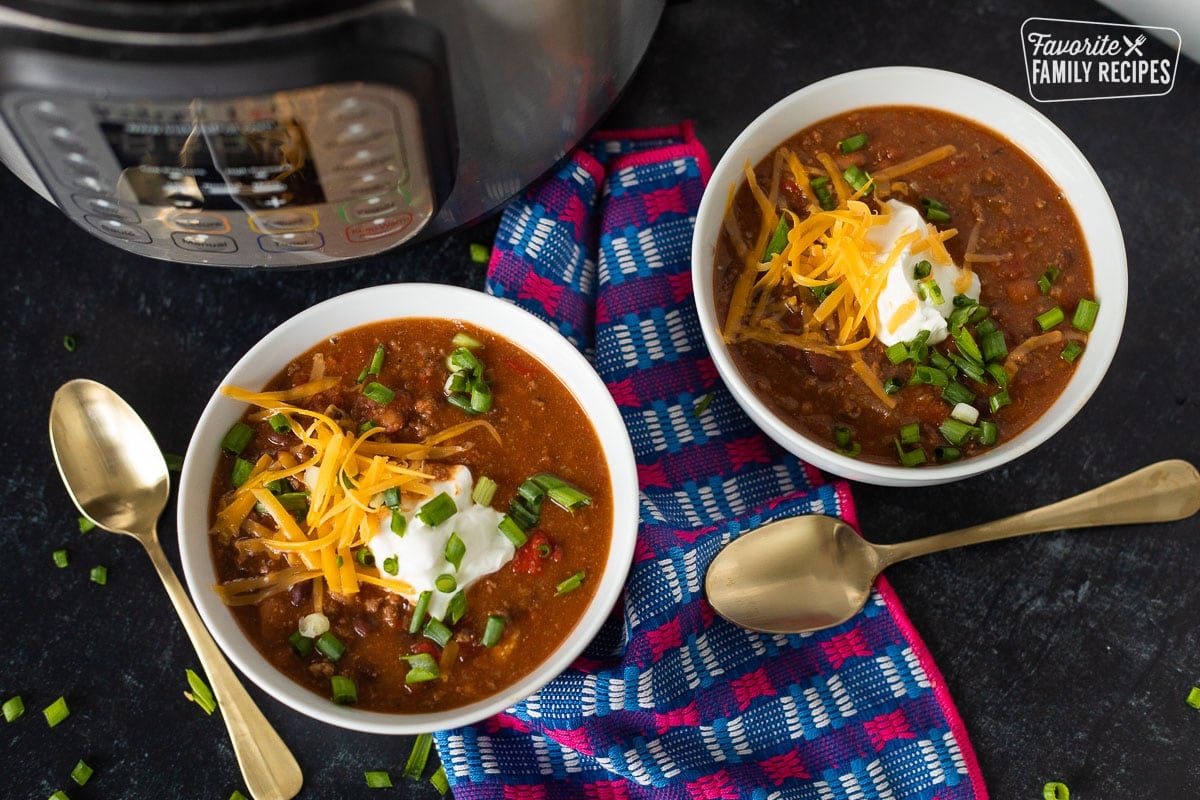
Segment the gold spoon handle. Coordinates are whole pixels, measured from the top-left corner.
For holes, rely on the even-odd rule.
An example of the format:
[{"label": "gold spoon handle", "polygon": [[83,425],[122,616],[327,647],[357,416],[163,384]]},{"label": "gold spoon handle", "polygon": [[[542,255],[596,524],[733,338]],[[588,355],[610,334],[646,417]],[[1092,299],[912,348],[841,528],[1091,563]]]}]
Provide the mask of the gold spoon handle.
[{"label": "gold spoon handle", "polygon": [[1094,489],[1049,505],[983,524],[893,545],[878,546],[882,568],[907,559],[948,549],[1023,535],[1070,528],[1163,522],[1186,518],[1200,510],[1200,474],[1192,464],[1181,460],[1168,460],[1155,463]]},{"label": "gold spoon handle", "polygon": [[231,738],[234,751],[247,787],[254,800],[290,800],[299,792],[303,779],[298,763],[285,744],[246,691],[203,624],[155,537],[140,537],[159,575],[191,641],[217,700]]}]

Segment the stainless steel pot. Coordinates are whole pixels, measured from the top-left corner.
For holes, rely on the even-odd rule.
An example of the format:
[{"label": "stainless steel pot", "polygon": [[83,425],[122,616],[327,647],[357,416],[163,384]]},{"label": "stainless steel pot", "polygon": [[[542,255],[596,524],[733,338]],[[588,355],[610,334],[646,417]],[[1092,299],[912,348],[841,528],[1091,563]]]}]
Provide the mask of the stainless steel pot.
[{"label": "stainless steel pot", "polygon": [[592,128],[625,86],[648,45],[665,0],[341,0],[209,0],[205,2],[134,0],[13,0],[0,4],[0,159],[21,179],[100,239],[132,252],[170,261],[232,266],[289,266],[321,264],[366,256],[475,221],[499,206],[561,158]]}]

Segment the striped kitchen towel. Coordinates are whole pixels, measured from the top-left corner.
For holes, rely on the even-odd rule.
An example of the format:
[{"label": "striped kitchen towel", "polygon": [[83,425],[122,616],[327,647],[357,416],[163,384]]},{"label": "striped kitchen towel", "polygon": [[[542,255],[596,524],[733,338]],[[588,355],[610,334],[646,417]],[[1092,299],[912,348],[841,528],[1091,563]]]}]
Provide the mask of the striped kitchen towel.
[{"label": "striped kitchen towel", "polygon": [[795,513],[826,513],[857,523],[849,488],[784,452],[758,431],[724,388],[705,349],[692,297],[690,247],[695,215],[710,169],[706,154],[687,123],[673,128],[595,135],[558,170],[505,209],[492,253],[485,289],[542,316],[590,358],[621,409],[633,442],[641,486],[639,543],[619,613],[574,665],[535,695],[475,726],[436,733],[437,746],[457,800],[569,798],[802,798],[816,800],[985,800],[986,790],[961,720],[929,654],[884,579],[862,612],[841,627],[805,635],[767,635],[741,629],[716,616],[701,591],[706,567],[721,547],[742,532]]}]

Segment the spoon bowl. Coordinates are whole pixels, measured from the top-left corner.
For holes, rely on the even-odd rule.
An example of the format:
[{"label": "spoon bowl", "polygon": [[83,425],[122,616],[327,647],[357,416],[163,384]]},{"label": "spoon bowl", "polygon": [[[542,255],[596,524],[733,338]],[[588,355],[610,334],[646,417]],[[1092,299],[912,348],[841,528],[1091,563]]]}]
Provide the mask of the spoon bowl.
[{"label": "spoon bowl", "polygon": [[147,551],[192,642],[223,714],[246,785],[255,800],[289,800],[299,792],[303,778],[296,760],[237,679],[204,626],[162,550],[156,531],[157,521],[165,507],[169,492],[169,474],[165,459],[148,428],[132,408],[110,388],[94,381],[79,379],[64,384],[54,395],[50,413],[50,441],[55,460],[68,492],[80,512],[101,529],[137,538]]},{"label": "spoon bowl", "polygon": [[746,628],[772,633],[801,633],[832,627],[850,619],[865,605],[876,577],[887,567],[902,560],[967,545],[1047,531],[1096,526],[1164,522],[1187,518],[1200,510],[1200,473],[1186,461],[1170,460],[1154,464],[1082,494],[1039,508],[989,523],[893,545],[876,545],[862,538],[850,525],[833,517],[814,515],[789,518],[765,525],[734,540],[714,558],[706,574],[705,588],[711,607],[724,618]]}]

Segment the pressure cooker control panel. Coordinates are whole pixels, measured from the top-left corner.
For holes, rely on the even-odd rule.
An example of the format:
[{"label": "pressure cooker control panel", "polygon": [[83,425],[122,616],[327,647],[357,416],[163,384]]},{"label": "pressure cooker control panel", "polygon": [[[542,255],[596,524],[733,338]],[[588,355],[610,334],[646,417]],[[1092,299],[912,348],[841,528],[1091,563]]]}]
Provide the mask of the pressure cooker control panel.
[{"label": "pressure cooker control panel", "polygon": [[84,228],[126,250],[171,261],[234,266],[294,266],[370,255],[393,247],[414,236],[433,217],[435,205],[417,101],[400,87],[353,82],[286,91],[257,96],[183,102],[107,101],[31,90],[6,93],[1,111],[57,205]]}]

